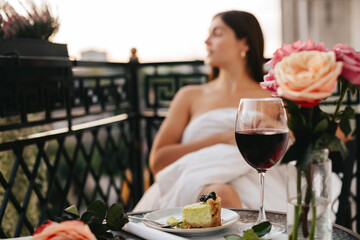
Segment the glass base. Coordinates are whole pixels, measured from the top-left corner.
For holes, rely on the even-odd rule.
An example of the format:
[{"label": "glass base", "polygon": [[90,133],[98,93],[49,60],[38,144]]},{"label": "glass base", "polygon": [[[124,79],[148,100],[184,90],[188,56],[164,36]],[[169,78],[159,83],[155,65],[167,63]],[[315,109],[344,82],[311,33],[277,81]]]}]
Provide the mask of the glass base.
[{"label": "glass base", "polygon": [[[285,226],[277,223],[271,223],[272,225],[270,232],[265,235],[260,238],[262,239],[271,239],[285,232],[286,228]],[[243,236],[243,232],[244,232],[249,229],[253,226],[259,223],[255,222],[249,222],[243,223],[245,222],[240,222],[240,235]]]}]

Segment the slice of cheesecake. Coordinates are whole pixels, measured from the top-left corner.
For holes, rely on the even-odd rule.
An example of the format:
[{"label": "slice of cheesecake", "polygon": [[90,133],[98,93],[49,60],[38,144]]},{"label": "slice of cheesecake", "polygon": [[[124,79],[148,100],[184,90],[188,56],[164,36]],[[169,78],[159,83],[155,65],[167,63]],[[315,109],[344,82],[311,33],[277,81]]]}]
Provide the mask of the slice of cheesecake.
[{"label": "slice of cheesecake", "polygon": [[212,197],[207,197],[203,198],[204,202],[194,203],[195,204],[186,205],[182,210],[182,218],[185,224],[189,228],[205,228],[212,227],[221,226],[221,198],[213,192],[208,195],[204,196],[208,196],[212,195]]}]

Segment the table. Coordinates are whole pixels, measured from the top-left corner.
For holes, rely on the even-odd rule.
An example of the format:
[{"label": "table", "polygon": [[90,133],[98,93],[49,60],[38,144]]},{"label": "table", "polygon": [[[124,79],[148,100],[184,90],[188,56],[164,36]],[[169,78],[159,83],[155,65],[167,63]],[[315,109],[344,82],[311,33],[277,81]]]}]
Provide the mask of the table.
[{"label": "table", "polygon": [[[360,240],[360,235],[348,229],[343,227],[336,224],[333,224],[333,240]],[[286,225],[286,214],[281,212],[267,211],[266,214],[269,221],[274,222],[282,223],[282,224]],[[233,209],[230,209],[236,212],[240,215],[240,220],[238,221],[241,221],[241,219],[250,219],[256,220],[258,215],[258,210]],[[124,231],[120,231],[115,233],[123,237],[124,239],[129,240],[135,240],[144,239]],[[130,212],[129,215],[134,215],[139,217],[143,217],[147,212]],[[284,239],[284,235],[283,237],[278,239]]]},{"label": "table", "polygon": [[[336,224],[333,224],[333,231],[332,240],[360,240],[360,235],[350,230]],[[256,210],[234,209],[230,209],[236,212],[240,215],[240,219],[256,220],[258,215],[258,211]],[[269,221],[274,222],[281,223],[286,225],[286,214],[279,212],[267,211],[266,214]],[[123,230],[118,232],[114,232],[114,236],[118,235],[117,239],[134,240],[141,240],[145,238],[142,238]],[[147,212],[129,212],[128,215],[134,215],[139,217],[143,217]],[[21,238],[15,238],[11,240],[30,240],[32,237],[25,237]],[[287,239],[286,234],[281,237],[275,239]],[[214,239],[222,239],[217,237],[216,237],[210,239]],[[148,227],[142,226],[146,229]],[[228,233],[224,233],[225,236]],[[204,239],[200,237],[199,239]],[[207,236],[206,239],[209,239]],[[222,236],[220,232],[221,237]],[[141,224],[143,223],[138,223]],[[156,231],[158,230],[153,230]],[[169,234],[171,233],[166,233]]]}]

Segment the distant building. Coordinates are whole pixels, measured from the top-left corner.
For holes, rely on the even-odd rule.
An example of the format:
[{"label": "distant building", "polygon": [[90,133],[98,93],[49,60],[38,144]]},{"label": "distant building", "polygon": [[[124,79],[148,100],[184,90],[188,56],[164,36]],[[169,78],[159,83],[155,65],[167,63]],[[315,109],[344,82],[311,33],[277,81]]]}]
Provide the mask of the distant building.
[{"label": "distant building", "polygon": [[86,51],[82,51],[81,54],[81,59],[79,60],[88,61],[98,61],[102,62],[102,61],[106,62],[107,60],[107,52],[92,50],[88,50]]},{"label": "distant building", "polygon": [[360,32],[358,28],[360,25],[360,0],[282,0],[282,21],[283,43],[290,43],[299,40],[306,41],[310,36],[316,43],[323,42],[328,48],[332,48],[337,43],[345,43],[360,51]]}]

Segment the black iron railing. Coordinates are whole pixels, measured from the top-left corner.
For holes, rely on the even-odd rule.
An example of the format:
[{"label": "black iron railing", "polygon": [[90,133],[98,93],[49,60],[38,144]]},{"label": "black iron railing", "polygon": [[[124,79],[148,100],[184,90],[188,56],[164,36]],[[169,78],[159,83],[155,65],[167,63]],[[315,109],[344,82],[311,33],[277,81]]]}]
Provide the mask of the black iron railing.
[{"label": "black iron railing", "polygon": [[[127,211],[132,209],[152,180],[147,173],[147,157],[154,137],[165,115],[171,99],[182,86],[189,84],[201,84],[206,82],[208,70],[201,61],[156,63],[118,63],[71,61],[67,59],[0,57],[0,224],[0,238],[14,236],[29,235],[37,225],[46,219],[54,219],[62,214],[63,208],[75,203],[80,210],[95,199],[101,199],[109,205],[114,202],[121,202]],[[351,201],[360,202],[358,194],[352,195],[347,187],[339,198],[340,206],[344,206]],[[359,179],[352,169],[347,168],[338,170],[347,177],[345,181],[357,181],[357,193],[359,193]],[[350,224],[357,222],[357,231],[360,232],[359,214],[351,216]],[[359,103],[359,96],[349,97],[347,103],[354,106]],[[356,152],[357,156],[347,160],[355,164],[360,152]],[[348,226],[349,222],[338,217],[339,223]],[[355,123],[357,130],[360,121],[358,114]],[[356,139],[360,139],[358,135],[360,131],[356,131]],[[329,97],[328,105],[334,104]],[[358,147],[357,140],[354,150]],[[357,174],[360,168],[357,164]]]},{"label": "black iron railing", "polygon": [[96,199],[101,199],[109,205],[114,202],[122,202],[126,210],[131,210],[143,192],[142,162],[138,155],[140,151],[137,142],[139,138],[136,134],[138,122],[136,114],[137,96],[128,88],[131,75],[128,64],[99,63],[70,61],[66,59],[46,58],[25,58],[1,57],[0,62],[0,196],[1,203],[0,210],[0,238],[31,234],[34,228],[46,219],[54,219],[62,215],[64,208],[75,203],[80,210]]}]

